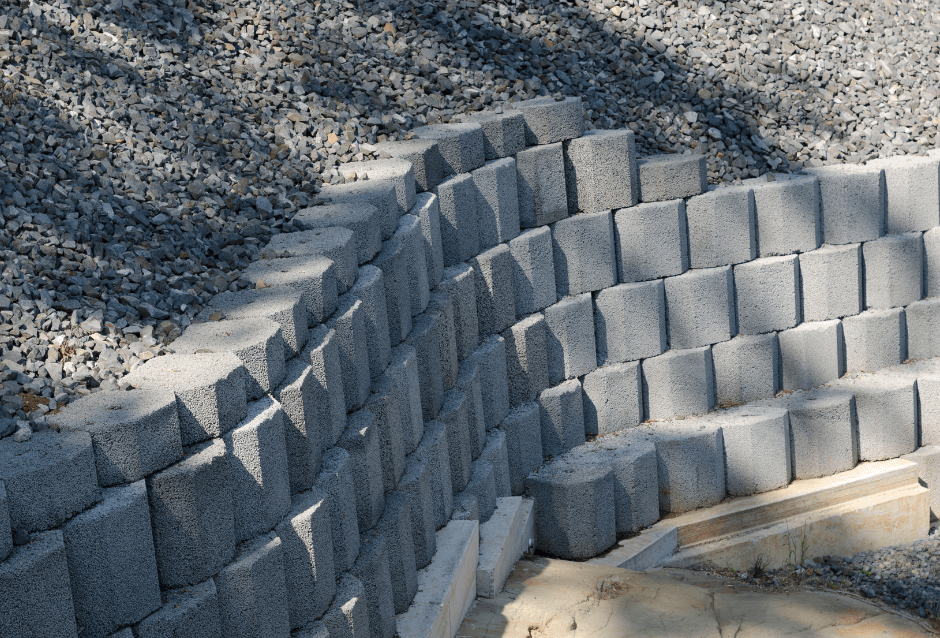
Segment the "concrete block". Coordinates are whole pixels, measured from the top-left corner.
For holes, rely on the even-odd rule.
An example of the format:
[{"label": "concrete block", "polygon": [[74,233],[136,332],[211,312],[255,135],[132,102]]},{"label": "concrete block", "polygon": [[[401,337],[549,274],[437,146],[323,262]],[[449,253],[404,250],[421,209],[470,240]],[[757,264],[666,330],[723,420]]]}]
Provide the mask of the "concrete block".
[{"label": "concrete block", "polygon": [[508,453],[508,447],[506,441],[506,435],[502,430],[494,429],[487,434],[484,447],[479,458],[491,464],[493,468],[493,475],[497,499],[511,496],[511,489]]},{"label": "concrete block", "polygon": [[450,518],[453,511],[453,490],[451,482],[451,473],[449,461],[450,455],[448,444],[447,428],[444,424],[437,421],[431,421],[426,424],[424,436],[415,451],[414,456],[428,463],[428,482],[431,487],[432,505],[434,514],[435,530],[443,527]]},{"label": "concrete block", "polygon": [[774,181],[767,181],[768,176],[744,181],[746,185],[752,188],[754,193],[759,255],[763,257],[806,252],[816,250],[822,242],[818,180],[813,176],[772,175]]},{"label": "concrete block", "polygon": [[314,375],[312,366],[305,360],[295,359],[288,364],[284,384],[273,393],[273,398],[281,404],[283,411],[284,435],[290,490],[291,495],[308,490],[314,482],[319,470],[321,455],[326,437],[320,430],[320,421],[318,417],[318,408],[315,404],[317,379]]},{"label": "concrete block", "polygon": [[362,582],[364,592],[364,596],[369,615],[369,624],[372,638],[392,638],[396,633],[396,626],[394,610],[394,602],[389,565],[389,548],[384,536],[370,532],[362,535],[360,543],[361,549],[360,554],[350,573]]},{"label": "concrete block", "polygon": [[740,405],[763,399],[773,398],[781,389],[780,366],[780,353],[777,335],[772,333],[763,335],[741,335],[728,341],[716,344],[712,348],[712,355],[715,371],[716,404],[721,407]]},{"label": "concrete block", "polygon": [[826,389],[817,391],[792,395],[785,403],[790,419],[793,468],[793,478],[797,480],[831,475],[851,469],[858,463],[858,431],[855,398],[853,394],[844,390]]},{"label": "concrete block", "polygon": [[923,293],[925,297],[940,296],[940,228],[936,228],[928,231],[923,234],[924,249],[924,264]]},{"label": "concrete block", "polygon": [[415,320],[414,327],[406,342],[408,346],[414,348],[417,358],[418,375],[420,380],[422,412],[425,421],[432,419],[437,415],[441,405],[443,390],[443,384],[440,349],[440,333],[438,329],[438,319],[435,315],[421,314]]},{"label": "concrete block", "polygon": [[617,285],[598,292],[594,299],[594,315],[597,355],[598,364],[638,360],[661,354],[668,348],[666,325],[665,287],[662,281]]},{"label": "concrete block", "polygon": [[504,585],[516,563],[528,549],[530,540],[535,538],[533,500],[520,497],[497,498],[497,505],[493,515],[486,523],[480,525],[480,536],[479,559],[476,571],[477,596],[483,598],[492,598],[502,591]]},{"label": "concrete block", "polygon": [[455,332],[459,359],[463,360],[470,356],[479,343],[479,321],[476,302],[476,281],[473,267],[467,264],[463,264],[455,267],[445,269],[444,278],[439,286],[453,297],[455,313]]},{"label": "concrete block", "polygon": [[284,602],[289,599],[285,576],[282,542],[273,532],[255,539],[240,547],[238,557],[215,577],[223,636],[227,638],[255,638],[261,636],[275,638],[288,638],[290,631],[289,606]]},{"label": "concrete block", "polygon": [[430,292],[424,238],[422,233],[421,222],[417,216],[408,214],[402,216],[399,221],[399,225],[394,237],[400,241],[405,252],[405,258],[412,317],[424,311],[427,306]]},{"label": "concrete block", "polygon": [[426,312],[435,318],[438,335],[443,389],[448,390],[454,386],[458,371],[458,356],[455,317],[455,300],[447,290],[440,289],[432,293]]},{"label": "concrete block", "polygon": [[670,345],[674,349],[689,349],[729,340],[738,333],[735,308],[734,283],[731,266],[694,270],[678,276],[666,278],[664,282]]},{"label": "concrete block", "polygon": [[737,326],[739,334],[762,334],[794,327],[801,321],[801,303],[799,261],[796,255],[776,257],[766,257],[747,263],[734,266],[734,281],[737,305]]},{"label": "concrete block", "polygon": [[466,395],[456,390],[451,390],[445,394],[443,404],[437,418],[446,428],[448,447],[451,482],[453,493],[457,494],[465,489],[470,477],[472,458],[470,446]]},{"label": "concrete block", "polygon": [[554,270],[554,252],[550,229],[544,227],[528,230],[508,243],[512,259],[516,317],[522,317],[542,309],[556,302],[557,298]]},{"label": "concrete block", "polygon": [[865,298],[866,308],[889,308],[908,305],[922,298],[923,265],[924,246],[921,232],[914,232],[901,235],[891,235],[863,244],[862,249],[865,268]]},{"label": "concrete block", "polygon": [[486,163],[472,174],[477,193],[477,210],[480,248],[485,249],[510,240],[518,236],[520,227],[519,216],[519,199],[517,189],[516,164],[514,158],[509,157]]},{"label": "concrete block", "polygon": [[342,227],[351,230],[354,234],[357,250],[357,262],[361,265],[370,261],[381,248],[382,234],[380,209],[366,202],[348,202],[350,203],[318,206],[303,209],[293,217],[294,226],[304,230],[333,227]]},{"label": "concrete block", "polygon": [[378,431],[383,487],[385,492],[394,490],[404,470],[405,446],[401,421],[400,396],[396,378],[391,375],[381,377],[373,386],[373,392],[365,406],[372,414]]},{"label": "concrete block", "polygon": [[338,580],[336,596],[330,608],[324,616],[322,623],[329,633],[329,638],[370,638],[369,615],[365,599],[365,591],[362,582],[347,572]]},{"label": "concrete block", "polygon": [[536,313],[513,325],[502,334],[506,345],[510,405],[516,405],[536,399],[541,391],[549,387],[547,342],[547,330],[544,318],[541,313]]},{"label": "concrete block", "polygon": [[385,276],[382,270],[370,265],[360,267],[360,276],[349,293],[362,302],[365,318],[366,335],[370,374],[373,379],[381,374],[388,364],[391,348],[387,309]]},{"label": "concrete block", "polygon": [[4,638],[36,637],[63,638],[74,638],[78,636],[71,592],[66,554],[61,531],[55,530],[33,537],[28,545],[15,547],[10,559],[0,562],[0,591],[4,602],[0,609],[0,635]]},{"label": "concrete block", "polygon": [[12,530],[10,522],[8,500],[4,483],[0,480],[0,561],[5,560],[9,556],[13,549]]},{"label": "concrete block", "polygon": [[757,257],[757,246],[754,192],[750,187],[715,187],[704,194],[690,198],[686,204],[686,216],[688,225],[690,266],[694,268],[709,268],[751,261]]},{"label": "concrete block", "polygon": [[466,396],[470,446],[472,458],[477,458],[484,447],[487,434],[485,407],[483,399],[482,382],[480,372],[480,367],[474,360],[466,360],[460,364],[455,385],[455,389]]},{"label": "concrete block", "polygon": [[215,437],[220,437],[244,419],[247,412],[246,378],[248,373],[236,354],[228,352],[217,353],[175,354],[157,357],[145,363],[126,376],[125,380],[133,387],[145,390],[166,390],[174,393],[177,401],[181,442],[184,447]]},{"label": "concrete block", "polygon": [[743,496],[771,491],[788,485],[792,477],[790,424],[788,412],[781,408],[756,408],[744,407],[716,420],[721,426],[724,442],[727,493],[732,496]]},{"label": "concrete block", "polygon": [[334,573],[339,574],[351,568],[359,552],[359,542],[355,487],[352,461],[349,453],[338,446],[324,452],[321,462],[321,469],[315,484],[316,489],[327,496],[330,514],[330,535],[332,540]]},{"label": "concrete block", "polygon": [[644,419],[642,399],[642,381],[639,361],[621,364],[613,364],[598,369],[583,378],[583,407],[585,432],[590,435],[603,435],[638,426]]},{"label": "concrete block", "polygon": [[455,496],[455,506],[451,521],[473,522],[478,523],[480,519],[480,511],[479,504],[475,495],[467,490]]},{"label": "concrete block", "polygon": [[509,404],[506,347],[505,340],[496,334],[485,339],[473,354],[472,358],[479,367],[480,378],[484,409],[484,418],[487,430],[497,426],[509,412]]},{"label": "concrete block", "polygon": [[326,612],[336,592],[336,577],[333,560],[333,544],[331,536],[331,520],[329,496],[315,488],[294,496],[291,509],[274,530],[280,540],[283,557],[285,583],[287,587],[287,604],[291,628],[307,626]]},{"label": "concrete block", "polygon": [[423,436],[424,424],[422,412],[420,378],[418,368],[418,361],[416,351],[411,346],[401,345],[394,349],[386,374],[396,380],[399,396],[400,417],[402,428],[402,435],[406,453],[410,454],[418,444]]},{"label": "concrete block", "polygon": [[802,284],[803,321],[824,321],[858,314],[863,309],[862,254],[861,244],[836,245],[826,245],[816,250],[801,254],[799,260]]},{"label": "concrete block", "polygon": [[255,400],[270,392],[280,384],[285,374],[285,348],[279,325],[266,318],[222,321],[192,325],[173,343],[174,351],[183,354],[194,354],[205,351],[216,352],[231,352],[239,358],[248,374],[244,379],[248,400]]},{"label": "concrete block", "polygon": [[50,430],[35,432],[27,442],[15,442],[11,436],[0,440],[0,479],[5,483],[11,528],[31,532],[56,528],[75,515],[97,503],[102,496],[97,479],[94,450],[91,436],[84,432],[70,432],[60,433]]},{"label": "concrete block", "polygon": [[476,186],[471,175],[465,174],[447,179],[435,188],[435,194],[439,200],[441,241],[444,267],[449,267],[468,260],[480,252],[479,235],[479,227],[477,215]]},{"label": "concrete block", "polygon": [[310,363],[316,381],[312,386],[313,397],[312,402],[316,409],[317,429],[320,433],[324,450],[334,445],[341,435],[346,426],[346,405],[343,370],[340,352],[340,340],[336,331],[321,325],[311,331],[309,342],[299,359]]},{"label": "concrete block", "polygon": [[576,378],[541,392],[539,398],[541,430],[541,444],[544,457],[557,457],[585,442],[584,401],[581,384]]},{"label": "concrete block", "polygon": [[900,458],[917,464],[919,479],[922,485],[930,489],[929,501],[932,521],[940,518],[940,489],[936,489],[940,484],[940,446],[924,446],[911,453]]},{"label": "concrete block", "polygon": [[373,261],[373,265],[381,269],[384,274],[387,315],[390,343],[396,345],[406,338],[412,327],[411,277],[409,271],[409,263],[415,255],[406,249],[406,245],[397,236],[383,243],[383,249]]},{"label": "concrete block", "polygon": [[452,123],[418,127],[412,131],[420,139],[437,141],[442,161],[442,171],[444,175],[468,173],[484,164],[486,140],[480,123]]},{"label": "concrete block", "polygon": [[161,588],[168,589],[190,586],[212,577],[234,558],[236,542],[234,522],[234,507],[229,462],[224,441],[216,440],[192,447],[187,457],[180,462],[146,479],[154,548]]},{"label": "concrete block", "polygon": [[484,155],[486,160],[493,160],[510,157],[525,149],[525,121],[523,115],[516,111],[505,111],[501,113],[484,111],[466,114],[462,118],[462,122],[476,123],[481,125],[484,137]]},{"label": "concrete block", "polygon": [[548,333],[547,345],[550,383],[556,384],[564,380],[587,374],[597,367],[597,359],[594,334],[593,304],[589,292],[575,297],[567,297],[545,309],[544,315]]},{"label": "concrete block", "polygon": [[783,389],[791,391],[802,388],[813,388],[841,377],[845,372],[845,354],[843,342],[843,330],[841,320],[832,320],[806,323],[778,334],[780,352]]},{"label": "concrete block", "polygon": [[671,350],[661,355],[644,360],[641,366],[643,378],[643,403],[645,407],[645,419],[654,420],[661,420],[707,413],[714,407],[715,393],[714,371],[711,350],[708,346],[685,350]]},{"label": "concrete block", "polygon": [[886,229],[888,234],[898,234],[914,231],[926,231],[940,225],[940,158],[905,155],[878,159],[868,162],[867,167],[884,169],[886,192]]},{"label": "concrete block", "polygon": [[301,294],[298,290],[287,287],[252,289],[235,292],[225,292],[215,295],[198,316],[199,320],[208,321],[234,319],[245,319],[268,318],[279,325],[285,346],[285,359],[297,356],[304,346],[308,337],[307,313]]},{"label": "concrete block", "polygon": [[931,358],[940,356],[940,299],[930,298],[910,304],[905,310],[907,331],[907,357],[914,360]]},{"label": "concrete block", "polygon": [[412,545],[417,569],[421,569],[431,562],[436,549],[435,535],[437,516],[434,506],[434,497],[428,461],[412,454],[407,460],[405,471],[398,485],[398,490],[407,497],[410,516]]},{"label": "concrete block", "polygon": [[844,244],[869,241],[879,238],[884,234],[886,198],[885,172],[880,168],[848,164],[822,167],[809,168],[805,171],[817,177],[819,183],[821,224],[825,243],[834,244]]},{"label": "concrete block", "polygon": [[401,212],[398,202],[398,196],[395,183],[390,180],[360,180],[336,185],[326,185],[321,189],[320,196],[326,199],[330,204],[366,203],[375,206],[379,212],[378,221],[382,239],[388,239],[394,231],[398,217]]},{"label": "concrete block", "polygon": [[404,613],[408,608],[417,590],[416,556],[412,536],[412,525],[409,498],[398,491],[387,494],[385,511],[374,532],[384,538],[388,547],[388,560],[395,613]]},{"label": "concrete block", "polygon": [[492,464],[483,458],[479,458],[473,462],[470,479],[466,487],[466,493],[472,494],[477,503],[478,511],[477,521],[484,522],[489,520],[495,509],[497,496],[495,478],[495,469]]},{"label": "concrete block", "polygon": [[499,430],[505,434],[509,464],[511,494],[516,495],[523,493],[525,478],[541,466],[544,458],[541,440],[541,423],[540,404],[532,401],[513,408],[500,425]]},{"label": "concrete block", "polygon": [[940,375],[936,370],[929,369],[914,373],[917,381],[918,419],[919,427],[919,444],[923,446],[940,445]]},{"label": "concrete block", "polygon": [[639,200],[645,202],[657,202],[687,198],[703,193],[708,189],[706,159],[704,155],[688,153],[686,154],[662,154],[639,158],[637,164],[639,187]]},{"label": "concrete block", "polygon": [[98,392],[68,404],[60,413],[48,419],[58,430],[87,432],[92,438],[99,485],[108,486],[134,482],[173,463],[182,457],[176,399],[174,393],[160,389],[127,392],[117,391]]},{"label": "concrete block", "polygon": [[[378,521],[384,509],[384,489],[379,436],[373,415],[368,410],[362,409],[350,415],[347,428],[338,445],[348,452],[355,491],[357,519],[360,532],[371,529]],[[362,550],[360,542],[360,554]]]},{"label": "concrete block", "polygon": [[387,153],[393,157],[404,159],[411,162],[417,190],[422,191],[431,191],[442,179],[442,159],[437,141],[436,140],[417,139],[381,143],[376,145],[379,153]]},{"label": "concrete block", "polygon": [[515,320],[514,263],[508,246],[501,244],[482,253],[470,260],[475,276],[479,329],[481,336],[501,332],[511,325]]},{"label": "concrete block", "polygon": [[233,497],[233,507],[236,541],[240,542],[270,531],[290,508],[290,488],[285,441],[284,411],[280,404],[269,396],[249,405],[248,414],[244,422],[223,437],[230,460],[229,473]]},{"label": "concrete block", "polygon": [[280,258],[293,258],[311,256],[319,256],[333,261],[338,285],[338,294],[344,294],[355,283],[358,266],[358,250],[353,231],[343,227],[326,227],[303,231],[283,233],[273,236],[267,245],[260,253],[261,259],[268,260]]},{"label": "concrete block", "polygon": [[407,212],[414,206],[416,191],[416,183],[414,167],[412,162],[404,158],[391,158],[343,164],[339,166],[340,173],[344,176],[347,182],[356,180],[383,181],[388,181],[394,184],[400,214]]},{"label": "concrete block", "polygon": [[319,324],[332,314],[335,309],[339,287],[336,270],[332,261],[318,256],[308,256],[257,261],[248,265],[243,274],[256,288],[277,287],[290,287],[300,291],[307,311],[309,327]]},{"label": "concrete block", "polygon": [[874,461],[892,459],[912,452],[918,447],[917,408],[917,391],[915,379],[895,376],[890,374],[878,374],[844,381],[842,386],[854,392],[858,431],[859,461]]},{"label": "concrete block", "polygon": [[516,156],[520,222],[521,228],[531,228],[547,225],[565,218],[568,214],[568,210],[563,143],[557,143],[533,147],[519,152]]},{"label": "concrete block", "polygon": [[858,315],[844,318],[842,322],[846,353],[846,373],[872,371],[897,365],[907,359],[907,324],[903,307],[882,310],[876,309],[868,310]]},{"label": "concrete block", "polygon": [[608,211],[589,214],[578,215],[559,221],[552,226],[553,252],[557,294],[559,298],[602,289],[613,285],[617,282],[612,214]]},{"label": "concrete block", "polygon": [[681,424],[670,424],[666,427],[651,428],[649,434],[656,447],[659,494],[659,509],[664,514],[669,513],[676,514],[718,504],[725,498],[726,484],[723,434],[720,427],[698,421]]},{"label": "concrete block", "polygon": [[362,301],[350,295],[344,295],[340,300],[335,314],[326,324],[327,328],[332,331],[337,345],[342,373],[343,394],[347,412],[360,408],[367,398],[370,388],[370,367],[368,347],[366,310]]},{"label": "concrete block", "polygon": [[525,124],[526,144],[530,146],[551,144],[579,137],[583,134],[583,110],[581,97],[568,97],[558,99],[548,96],[521,101],[514,104],[514,108],[523,114]]},{"label": "concrete block", "polygon": [[[136,638],[174,638],[178,636],[186,636],[194,638],[222,638],[219,610],[218,592],[212,579],[198,585],[164,593],[165,601],[161,608],[141,621],[136,627]],[[134,633],[127,638],[134,638]],[[131,632],[129,628],[123,631]]]},{"label": "concrete block", "polygon": [[550,555],[569,560],[580,560],[596,556],[616,543],[616,512],[610,505],[614,500],[614,480],[610,468],[599,466],[581,466],[561,460],[551,464],[528,476],[525,481],[526,493],[536,501],[535,513],[537,530],[536,543],[538,550]]},{"label": "concrete block", "polygon": [[426,264],[427,277],[430,288],[435,288],[440,282],[443,276],[443,270],[444,266],[442,245],[440,204],[437,196],[431,193],[422,193],[417,196],[415,206],[411,209],[410,214],[416,216],[420,221]]},{"label": "concrete block", "polygon": [[688,230],[685,201],[681,200],[645,204],[616,211],[613,216],[615,236],[617,266],[619,281],[624,283],[644,281],[681,274],[689,269]]},{"label": "concrete block", "polygon": [[77,516],[63,526],[63,536],[77,624],[82,627],[82,636],[107,637],[119,628],[139,621],[161,606],[160,589],[154,552],[146,488],[143,480],[130,485],[104,490],[101,503]]}]

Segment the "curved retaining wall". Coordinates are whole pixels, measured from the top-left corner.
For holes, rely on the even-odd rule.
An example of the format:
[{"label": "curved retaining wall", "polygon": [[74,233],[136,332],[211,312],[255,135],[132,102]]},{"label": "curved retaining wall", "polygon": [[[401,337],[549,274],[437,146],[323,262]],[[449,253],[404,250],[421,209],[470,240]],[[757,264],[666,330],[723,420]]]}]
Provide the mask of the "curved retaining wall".
[{"label": "curved retaining wall", "polygon": [[860,462],[915,453],[932,483],[940,440],[940,367],[940,300],[927,298],[940,292],[940,158],[904,158],[708,189],[702,155],[635,158],[631,131],[583,131],[580,99],[521,102],[517,112],[475,115],[464,124],[424,127],[411,140],[383,146],[391,159],[343,167],[348,183],[323,188],[324,205],[297,214],[301,232],[277,236],[246,273],[257,289],[219,295],[165,355],[132,371],[129,392],[98,392],[50,418],[55,427],[21,443],[8,437],[0,450],[0,636],[334,636],[389,638],[416,593],[416,573],[435,556],[435,532],[453,518],[487,520],[499,496],[526,492],[535,498],[539,548],[570,559],[593,556],[666,514],[708,505],[726,497],[775,489],[794,479],[840,472]]}]

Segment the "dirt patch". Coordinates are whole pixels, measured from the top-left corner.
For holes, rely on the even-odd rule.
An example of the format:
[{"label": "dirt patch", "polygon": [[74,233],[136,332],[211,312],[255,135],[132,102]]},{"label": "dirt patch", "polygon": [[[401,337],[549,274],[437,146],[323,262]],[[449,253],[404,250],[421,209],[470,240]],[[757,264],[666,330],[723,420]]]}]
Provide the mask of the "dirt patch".
[{"label": "dirt patch", "polygon": [[42,396],[30,393],[22,393],[18,395],[22,400],[23,406],[23,410],[26,414],[38,410],[40,405],[48,406],[50,399]]}]

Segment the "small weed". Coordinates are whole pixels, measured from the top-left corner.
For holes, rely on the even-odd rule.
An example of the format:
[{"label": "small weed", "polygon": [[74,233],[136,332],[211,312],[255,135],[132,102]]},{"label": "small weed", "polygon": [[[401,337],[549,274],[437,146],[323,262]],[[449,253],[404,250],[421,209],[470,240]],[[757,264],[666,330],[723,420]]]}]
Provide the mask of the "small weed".
[{"label": "small weed", "polygon": [[758,578],[762,576],[765,572],[767,568],[768,564],[767,559],[762,555],[764,554],[759,554],[756,558],[753,566],[751,572],[751,578]]}]

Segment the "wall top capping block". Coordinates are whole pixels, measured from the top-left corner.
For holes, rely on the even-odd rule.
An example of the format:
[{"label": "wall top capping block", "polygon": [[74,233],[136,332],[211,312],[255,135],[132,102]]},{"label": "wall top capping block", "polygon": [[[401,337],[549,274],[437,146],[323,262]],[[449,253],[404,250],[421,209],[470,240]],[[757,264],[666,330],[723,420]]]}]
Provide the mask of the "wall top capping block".
[{"label": "wall top capping block", "polygon": [[486,160],[492,160],[512,156],[524,149],[526,145],[525,126],[524,116],[519,112],[512,109],[500,112],[491,111],[475,112],[463,115],[460,121],[480,124],[483,130],[484,138],[484,151]]},{"label": "wall top capping block", "polygon": [[867,166],[884,169],[887,193],[886,225],[888,234],[897,234],[913,231],[925,231],[940,225],[940,156],[927,157],[906,155],[878,159],[868,162]]},{"label": "wall top capping block", "polygon": [[385,154],[411,162],[418,189],[422,191],[431,191],[442,179],[442,159],[438,144],[435,140],[426,140],[418,138],[414,139],[380,143],[376,145],[378,153]]},{"label": "wall top capping block", "polygon": [[876,239],[883,235],[884,229],[886,191],[884,171],[880,168],[850,164],[843,164],[805,169],[807,173],[815,175],[819,181],[823,238],[826,243],[839,244],[862,242]]},{"label": "wall top capping block", "polygon": [[416,193],[416,181],[412,162],[407,159],[397,158],[392,158],[349,163],[339,166],[339,170],[346,180],[388,180],[395,184],[397,202],[401,213],[407,212],[413,207]]},{"label": "wall top capping block", "polygon": [[399,207],[397,193],[394,182],[389,180],[363,180],[344,184],[326,185],[321,189],[321,196],[328,199],[331,204],[342,204],[358,202],[364,202],[374,205],[380,212],[379,216],[383,239],[387,239],[394,232],[397,222],[397,218],[402,212]]},{"label": "wall top capping block", "polygon": [[818,179],[811,175],[768,174],[758,178],[745,180],[744,184],[754,190],[757,235],[760,256],[786,255],[816,250],[822,241]]},{"label": "wall top capping block", "polygon": [[477,123],[452,123],[424,126],[417,128],[412,131],[418,138],[436,140],[442,159],[442,167],[444,175],[467,173],[483,165],[485,158],[485,137],[481,125]]},{"label": "wall top capping block", "polygon": [[711,187],[707,192],[689,199],[686,205],[686,213],[689,242],[690,267],[695,268],[709,268],[751,261],[757,257],[757,245],[755,217],[755,199],[753,189],[739,186]]},{"label": "wall top capping block", "polygon": [[701,194],[707,190],[707,166],[705,156],[701,154],[659,154],[638,159],[639,187],[639,199],[644,202],[655,202],[686,198]]},{"label": "wall top capping block", "polygon": [[547,96],[517,102],[514,106],[517,110],[521,111],[525,119],[526,144],[530,146],[550,144],[580,137],[583,133],[583,110],[581,97],[556,98]]}]

